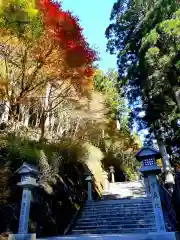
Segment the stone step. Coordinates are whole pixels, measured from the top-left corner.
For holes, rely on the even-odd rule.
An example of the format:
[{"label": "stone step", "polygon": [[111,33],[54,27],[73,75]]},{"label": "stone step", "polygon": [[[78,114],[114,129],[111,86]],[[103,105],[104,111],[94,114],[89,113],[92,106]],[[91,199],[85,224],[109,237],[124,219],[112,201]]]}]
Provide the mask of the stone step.
[{"label": "stone step", "polygon": [[[121,217],[114,217],[110,219],[109,217],[105,218],[101,219],[103,218],[96,218],[95,220],[96,222],[100,221],[98,222],[109,221],[121,222],[126,221],[155,221],[155,216],[153,215],[151,216],[143,216],[145,217],[139,216],[132,216],[130,220],[129,218],[123,216]],[[86,223],[94,221],[94,219],[90,218],[86,217],[88,218],[80,218],[76,221],[79,222],[88,222]]]},{"label": "stone step", "polygon": [[103,213],[90,213],[92,214],[88,213],[89,214],[83,213],[81,214],[80,218],[96,218],[94,219],[99,218],[109,217],[111,219],[114,217],[142,217],[147,216],[151,217],[154,216],[154,212],[152,211],[148,212],[129,212],[123,213],[125,212],[114,212],[110,214],[105,212]]},{"label": "stone step", "polygon": [[159,233],[150,232],[152,233],[138,234],[104,234],[100,235],[96,234],[74,235],[60,236],[52,237],[37,239],[38,240],[94,240],[92,239],[101,240],[141,240],[160,240],[158,239],[167,240],[176,240],[175,233],[171,232]]},{"label": "stone step", "polygon": [[[129,189],[122,187],[120,190],[120,186],[115,186],[117,187],[114,187],[108,190],[102,192],[102,195],[107,194],[112,194],[113,192],[117,194],[121,195],[121,197],[127,197],[127,195],[122,195],[122,192],[125,188],[126,194],[132,194],[131,197],[133,197],[133,194],[131,193],[134,193],[134,196],[140,196],[138,197],[146,196],[146,192],[144,188],[139,188],[141,189],[130,187],[127,188]],[[126,191],[128,190],[129,192]]]},{"label": "stone step", "polygon": [[81,216],[83,217],[86,216],[91,216],[89,217],[96,216],[106,216],[108,215],[109,217],[118,215],[119,217],[119,213],[121,215],[128,216],[135,215],[139,215],[140,213],[141,217],[143,215],[150,214],[154,214],[153,208],[149,210],[144,211],[140,210],[141,211],[135,210],[134,211],[128,210],[123,210],[119,211],[121,210],[111,211],[103,211],[105,212],[101,211],[102,212],[95,211],[97,212],[93,211],[82,212]]},{"label": "stone step", "polygon": [[135,224],[130,223],[126,224],[123,223],[119,225],[119,224],[116,225],[104,224],[103,223],[99,225],[98,224],[88,225],[79,225],[79,224],[75,226],[74,230],[76,229],[80,230],[83,229],[81,230],[96,229],[107,229],[111,230],[115,229],[119,230],[128,229],[133,229],[131,228],[135,229],[137,228],[137,229],[141,228],[145,229],[143,228],[156,228],[156,227],[155,223],[151,223]]},{"label": "stone step", "polygon": [[108,225],[119,224],[126,224],[133,223],[131,224],[147,223],[151,223],[149,222],[153,223],[154,222],[155,224],[155,218],[151,218],[137,219],[126,219],[122,218],[122,219],[117,218],[116,220],[114,219],[115,220],[103,219],[97,220],[97,218],[95,222],[92,222],[92,219],[87,220],[85,219],[78,220],[76,223],[78,225],[88,225],[86,224],[90,225],[103,224],[107,223]]},{"label": "stone step", "polygon": [[151,197],[144,197],[144,198],[128,199],[116,199],[110,200],[94,201],[92,200],[86,201],[85,206],[102,205],[111,205],[124,203],[128,204],[129,202],[129,204],[136,203],[134,204],[141,203],[152,203],[152,201]]},{"label": "stone step", "polygon": [[121,229],[105,229],[107,228],[103,229],[104,228],[100,229],[92,229],[76,230],[72,230],[72,234],[78,234],[76,235],[83,234],[107,234],[120,233],[124,234],[131,233],[141,233],[156,232],[156,228],[137,228]]},{"label": "stone step", "polygon": [[94,204],[90,205],[84,205],[84,209],[89,208],[103,208],[118,207],[134,207],[145,206],[143,207],[148,206],[152,206],[152,202],[138,203],[128,203],[125,202],[123,203],[107,204],[100,204],[92,205]]},{"label": "stone step", "polygon": [[128,185],[133,186],[131,185],[136,186],[137,186],[137,184],[141,186],[143,186],[143,184],[142,180],[136,180],[132,181],[134,180],[130,181],[118,182],[111,183],[109,184],[120,185],[126,185],[127,186]]},{"label": "stone step", "polygon": [[142,212],[148,211],[153,209],[153,207],[146,206],[148,207],[137,207],[139,208],[131,207],[121,207],[105,208],[86,208],[85,207],[84,212],[104,212],[119,211],[144,211]]},{"label": "stone step", "polygon": [[94,207],[92,206],[84,207],[83,210],[90,210],[97,211],[95,210],[99,211],[110,210],[110,209],[114,210],[123,209],[133,209],[131,210],[138,209],[146,209],[150,208],[149,209],[153,208],[153,205],[149,204],[144,205],[146,204],[142,205],[116,205],[112,206],[114,205],[110,206],[112,205],[106,206],[101,206],[97,207],[99,206]]},{"label": "stone step", "polygon": [[[107,195],[103,195],[101,199],[102,201],[105,200],[114,200],[117,199],[115,200],[122,199],[122,196],[119,194],[120,195],[116,194],[105,194]],[[133,199],[131,200],[139,198],[139,194],[138,196],[134,196],[130,198]]]},{"label": "stone step", "polygon": [[106,206],[100,207],[87,207],[82,209],[85,211],[99,211],[112,210],[127,209],[133,210],[142,209],[142,210],[147,209],[151,209],[154,207],[151,205],[144,205],[128,206],[119,205],[115,206],[108,206],[104,207]]},{"label": "stone step", "polygon": [[131,210],[139,209],[143,209],[141,210],[147,209],[151,209],[154,207],[152,206],[143,206],[139,205],[138,207],[130,206],[124,206],[118,205],[120,206],[115,206],[113,207],[109,206],[101,208],[95,207],[97,208],[90,207],[92,208],[85,208],[83,209],[88,211],[89,210],[99,211],[110,210],[126,209],[131,209],[129,210],[133,209]]},{"label": "stone step", "polygon": [[[152,203],[151,201],[145,202],[119,202],[117,201],[119,200],[114,200],[118,202],[116,204],[116,202],[112,203],[107,203],[106,201],[105,205],[102,200],[101,203],[95,204],[86,204],[85,203],[84,208],[97,208],[101,207],[100,208],[104,207],[104,208],[108,207],[121,206],[126,206],[126,207],[130,206],[134,206],[134,207],[150,205],[151,207]],[[108,200],[111,201],[113,200]]]},{"label": "stone step", "polygon": [[101,203],[101,204],[84,205],[84,208],[102,208],[111,207],[122,206],[129,207],[134,206],[132,207],[147,206],[152,206],[152,202],[142,202],[144,203],[140,202],[134,203],[130,202],[129,204],[129,202],[125,202],[121,203],[117,202],[118,203],[106,204]]}]

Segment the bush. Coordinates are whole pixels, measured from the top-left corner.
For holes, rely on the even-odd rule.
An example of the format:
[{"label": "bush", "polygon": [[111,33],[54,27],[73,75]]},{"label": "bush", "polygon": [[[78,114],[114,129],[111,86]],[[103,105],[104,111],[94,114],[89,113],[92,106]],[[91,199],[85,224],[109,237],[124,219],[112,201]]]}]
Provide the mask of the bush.
[{"label": "bush", "polygon": [[[87,150],[82,143],[66,139],[54,144],[42,143],[25,139],[11,135],[2,137],[0,144],[1,153],[0,154],[0,187],[1,193],[0,202],[1,206],[0,213],[3,217],[0,221],[0,231],[4,232],[8,229],[14,232],[17,232],[19,213],[20,211],[21,189],[16,185],[18,181],[18,176],[13,173],[20,167],[23,162],[38,165],[40,170],[40,174],[39,179],[40,187],[34,191],[33,198],[33,202],[31,207],[30,226],[30,231],[37,232],[37,236],[49,236],[61,234],[67,226],[78,207],[79,207],[87,196],[87,186],[85,181],[86,173],[92,170],[91,160],[96,162],[94,154],[92,159],[88,160]],[[97,190],[101,185],[100,184],[99,176],[96,176],[97,170],[94,172],[94,185]],[[97,191],[93,192],[97,197]],[[99,157],[99,168],[101,165]]]}]

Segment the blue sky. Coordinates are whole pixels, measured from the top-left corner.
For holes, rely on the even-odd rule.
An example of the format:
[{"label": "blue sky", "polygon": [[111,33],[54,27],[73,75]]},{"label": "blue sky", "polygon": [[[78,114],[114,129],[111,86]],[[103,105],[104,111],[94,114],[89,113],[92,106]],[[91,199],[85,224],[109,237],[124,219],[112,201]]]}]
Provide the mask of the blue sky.
[{"label": "blue sky", "polygon": [[104,33],[106,28],[109,24],[110,23],[109,19],[111,10],[114,2],[116,1],[114,0],[88,0],[90,1],[84,0],[62,0],[62,5],[65,10],[69,10],[79,17],[80,21],[80,24],[84,30],[84,35],[87,39],[87,40],[90,44],[91,45],[97,47],[97,48],[100,53],[100,57],[101,59],[99,63],[100,69],[107,71],[109,67],[110,68],[116,68],[116,56],[113,56],[106,52],[106,46],[107,40]]}]

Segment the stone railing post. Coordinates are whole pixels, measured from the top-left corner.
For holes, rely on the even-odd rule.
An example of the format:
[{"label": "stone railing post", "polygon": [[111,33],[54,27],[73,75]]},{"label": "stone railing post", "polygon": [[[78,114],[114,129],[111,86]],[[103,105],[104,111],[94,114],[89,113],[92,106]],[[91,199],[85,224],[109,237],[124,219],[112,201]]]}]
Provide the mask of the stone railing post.
[{"label": "stone railing post", "polygon": [[150,185],[150,191],[151,193],[153,206],[155,214],[156,222],[157,231],[159,232],[162,231],[166,231],[166,227],[165,226],[163,212],[162,210],[160,197],[159,192],[157,181],[157,178],[155,174],[150,174],[148,177]]},{"label": "stone railing post", "polygon": [[110,169],[111,183],[114,183],[115,181],[114,172],[115,174],[114,166],[110,166],[109,169]]},{"label": "stone railing post", "polygon": [[109,189],[109,185],[108,174],[105,170],[103,173],[104,181],[103,189],[105,190],[105,191]]},{"label": "stone railing post", "polygon": [[36,239],[36,234],[28,234],[28,227],[29,219],[30,207],[32,190],[33,188],[38,186],[37,182],[36,184],[36,179],[39,172],[38,172],[37,168],[31,165],[25,163],[15,172],[21,175],[21,182],[17,184],[23,188],[23,190],[21,204],[20,216],[19,221],[18,234],[10,234],[8,239],[22,239],[24,240],[29,239],[33,240]]},{"label": "stone railing post", "polygon": [[143,175],[145,179],[147,179],[149,187],[147,188],[150,188],[150,193],[152,198],[152,202],[155,216],[157,233],[158,232],[164,232],[166,231],[163,213],[161,204],[156,175],[160,173],[161,171],[161,169],[157,166],[156,162],[156,158],[158,158],[160,154],[159,153],[158,151],[150,147],[145,147],[141,149],[140,149],[136,155],[136,158],[140,161],[142,161],[142,166],[139,170]]},{"label": "stone railing post", "polygon": [[88,200],[92,200],[92,177],[90,174],[88,177],[87,176],[85,180],[87,181],[88,185]]}]

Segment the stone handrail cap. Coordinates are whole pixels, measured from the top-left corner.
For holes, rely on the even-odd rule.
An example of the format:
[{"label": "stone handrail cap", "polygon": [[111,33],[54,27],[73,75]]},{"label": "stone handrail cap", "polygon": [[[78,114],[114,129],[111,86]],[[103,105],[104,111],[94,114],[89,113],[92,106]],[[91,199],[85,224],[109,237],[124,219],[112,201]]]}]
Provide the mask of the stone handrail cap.
[{"label": "stone handrail cap", "polygon": [[92,177],[91,176],[87,176],[85,180],[87,181],[91,181],[92,179]]}]

